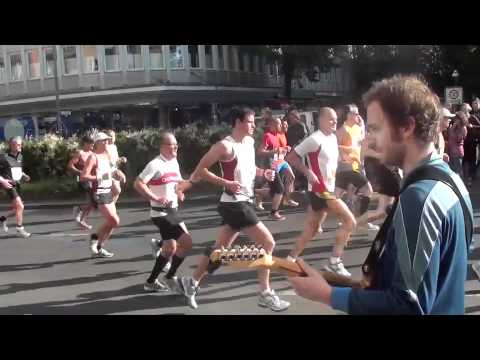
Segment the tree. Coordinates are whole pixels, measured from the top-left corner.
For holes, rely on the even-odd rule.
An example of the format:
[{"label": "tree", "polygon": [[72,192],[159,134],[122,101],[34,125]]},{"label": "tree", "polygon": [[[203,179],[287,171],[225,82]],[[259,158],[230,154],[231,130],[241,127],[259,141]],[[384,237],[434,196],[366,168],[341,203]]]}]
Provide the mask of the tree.
[{"label": "tree", "polygon": [[242,46],[244,51],[254,51],[265,56],[270,64],[277,61],[281,67],[281,70],[284,76],[284,88],[286,99],[291,99],[291,84],[296,69],[309,69],[317,65],[322,71],[326,71],[331,67],[336,65],[336,58],[343,55],[346,47],[341,45],[265,45],[257,46]]}]

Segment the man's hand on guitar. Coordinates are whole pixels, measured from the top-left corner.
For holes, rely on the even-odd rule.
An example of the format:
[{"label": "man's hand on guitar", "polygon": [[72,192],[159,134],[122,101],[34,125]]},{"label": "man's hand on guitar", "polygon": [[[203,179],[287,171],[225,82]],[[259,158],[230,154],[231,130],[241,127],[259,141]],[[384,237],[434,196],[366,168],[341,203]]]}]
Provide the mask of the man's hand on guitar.
[{"label": "man's hand on guitar", "polygon": [[297,276],[288,278],[298,296],[300,296],[310,300],[324,303],[330,306],[332,289],[320,273],[312,267],[304,262],[302,259],[298,258],[296,262],[307,276],[305,277]]}]

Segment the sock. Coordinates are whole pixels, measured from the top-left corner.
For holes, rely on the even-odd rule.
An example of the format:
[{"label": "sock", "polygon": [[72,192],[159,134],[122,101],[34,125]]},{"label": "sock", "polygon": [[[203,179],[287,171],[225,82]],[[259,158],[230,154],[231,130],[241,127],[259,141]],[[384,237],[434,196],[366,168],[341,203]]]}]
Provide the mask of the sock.
[{"label": "sock", "polygon": [[91,239],[92,240],[98,240],[98,235],[95,233],[90,235]]},{"label": "sock", "polygon": [[329,260],[331,264],[339,264],[337,263],[341,262],[341,258],[339,257],[337,257],[331,256]]},{"label": "sock", "polygon": [[174,255],[172,258],[171,266],[166,276],[167,279],[171,279],[175,274],[178,268],[184,260],[185,258],[178,257],[177,255]]},{"label": "sock", "polygon": [[97,251],[100,251],[102,247],[99,243],[97,246]]},{"label": "sock", "polygon": [[6,217],[5,216],[1,216],[0,219],[1,222],[5,222],[6,221]]},{"label": "sock", "polygon": [[22,228],[24,226],[22,224],[18,225],[17,223],[16,227],[18,228]]},{"label": "sock", "polygon": [[260,293],[263,295],[271,294],[272,292],[270,288],[266,289]]},{"label": "sock", "polygon": [[153,269],[150,276],[147,280],[148,283],[154,283],[154,282],[157,278],[167,262],[168,262],[168,258],[166,258],[160,254],[157,258]]}]

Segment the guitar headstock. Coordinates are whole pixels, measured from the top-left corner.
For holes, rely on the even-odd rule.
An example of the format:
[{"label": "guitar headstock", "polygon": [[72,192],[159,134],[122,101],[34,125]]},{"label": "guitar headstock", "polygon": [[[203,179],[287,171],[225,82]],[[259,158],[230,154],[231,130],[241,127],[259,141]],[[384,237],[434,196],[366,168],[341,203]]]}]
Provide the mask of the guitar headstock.
[{"label": "guitar headstock", "polygon": [[214,250],[210,256],[210,260],[213,262],[220,262],[223,264],[230,265],[243,268],[252,267],[268,266],[269,262],[271,262],[271,255],[268,255],[264,249],[251,244],[249,247],[245,246],[241,247],[236,245],[234,248],[223,248],[216,250]]}]

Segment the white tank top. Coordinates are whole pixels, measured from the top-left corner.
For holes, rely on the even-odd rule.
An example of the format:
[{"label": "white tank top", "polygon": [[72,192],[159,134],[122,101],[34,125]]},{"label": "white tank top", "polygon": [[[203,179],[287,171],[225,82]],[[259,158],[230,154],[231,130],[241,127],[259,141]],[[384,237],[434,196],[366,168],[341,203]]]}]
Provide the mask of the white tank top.
[{"label": "white tank top", "polygon": [[106,193],[111,191],[112,183],[112,169],[110,161],[108,157],[101,156],[95,155],[97,160],[96,165],[96,174],[97,180],[95,188],[95,191],[97,194],[102,193]]},{"label": "white tank top", "polygon": [[222,173],[222,178],[232,181],[238,181],[241,186],[240,192],[236,194],[228,194],[224,191],[220,199],[221,202],[235,202],[246,201],[251,202],[253,198],[254,194],[253,190],[256,173],[255,155],[254,142],[253,138],[249,137],[244,138],[243,143],[236,142],[230,135],[223,140],[229,141],[233,147],[234,156],[232,160],[219,162]]}]

